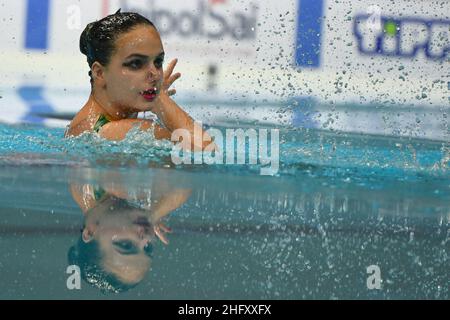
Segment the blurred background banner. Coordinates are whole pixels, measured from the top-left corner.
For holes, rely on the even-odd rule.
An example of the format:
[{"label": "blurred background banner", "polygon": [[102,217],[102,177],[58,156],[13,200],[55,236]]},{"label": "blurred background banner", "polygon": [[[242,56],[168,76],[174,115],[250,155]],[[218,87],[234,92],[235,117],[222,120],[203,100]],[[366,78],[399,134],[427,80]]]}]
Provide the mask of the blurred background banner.
[{"label": "blurred background banner", "polygon": [[176,82],[177,101],[197,118],[213,124],[233,118],[238,123],[244,122],[390,135],[402,135],[449,141],[448,115],[450,104],[450,1],[401,1],[375,0],[371,1],[287,0],[248,1],[226,0],[78,0],[0,0],[0,17],[2,25],[0,56],[2,62],[0,82],[0,121],[9,123],[32,122],[48,125],[63,125],[87,100],[90,88],[86,58],[79,51],[79,37],[87,23],[97,20],[118,10],[139,12],[154,22],[162,36],[167,59],[179,58],[177,69],[183,77]]}]

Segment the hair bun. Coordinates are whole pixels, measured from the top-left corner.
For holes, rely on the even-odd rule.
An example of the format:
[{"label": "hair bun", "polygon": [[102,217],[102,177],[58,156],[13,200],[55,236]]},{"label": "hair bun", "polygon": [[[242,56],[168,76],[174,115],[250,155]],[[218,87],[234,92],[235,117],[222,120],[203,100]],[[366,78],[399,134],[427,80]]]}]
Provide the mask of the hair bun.
[{"label": "hair bun", "polygon": [[87,25],[83,31],[80,37],[80,41],[79,45],[81,53],[87,56],[89,60],[89,48],[91,44],[90,43],[92,39],[91,38],[91,34],[90,34],[95,22],[92,22]]}]

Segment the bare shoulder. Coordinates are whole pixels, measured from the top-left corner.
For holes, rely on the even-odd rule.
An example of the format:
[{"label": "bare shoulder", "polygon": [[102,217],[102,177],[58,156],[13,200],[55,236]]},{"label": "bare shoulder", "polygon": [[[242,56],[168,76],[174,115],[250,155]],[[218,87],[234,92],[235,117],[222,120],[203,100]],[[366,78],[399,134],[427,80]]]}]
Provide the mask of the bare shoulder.
[{"label": "bare shoulder", "polygon": [[87,121],[85,120],[83,120],[76,123],[72,123],[70,124],[68,129],[65,134],[65,137],[76,136],[77,136],[86,131],[91,131],[93,127],[93,125]]},{"label": "bare shoulder", "polygon": [[99,135],[109,140],[120,140],[124,139],[129,130],[130,130],[134,127],[138,127],[142,130],[147,130],[153,127],[153,121],[145,119],[121,119],[123,120],[112,121],[108,123],[101,127],[99,131]]},{"label": "bare shoulder", "polygon": [[141,130],[145,131],[153,127],[154,131],[155,138],[160,139],[170,139],[171,135],[170,131],[156,124],[152,120],[146,119],[121,119],[123,120],[113,121],[106,124],[99,130],[99,134],[106,139],[111,140],[123,140],[128,132],[130,130],[134,127],[137,127]]},{"label": "bare shoulder", "polygon": [[99,113],[92,112],[92,110],[90,110],[85,106],[78,112],[72,120],[65,135],[66,136],[77,136],[86,131],[92,131],[95,123],[98,119]]}]

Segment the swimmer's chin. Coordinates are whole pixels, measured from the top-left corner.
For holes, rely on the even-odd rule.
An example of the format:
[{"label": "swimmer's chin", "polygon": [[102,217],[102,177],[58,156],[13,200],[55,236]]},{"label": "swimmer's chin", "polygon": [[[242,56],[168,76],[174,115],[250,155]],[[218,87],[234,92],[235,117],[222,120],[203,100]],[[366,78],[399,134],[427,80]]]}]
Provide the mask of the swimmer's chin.
[{"label": "swimmer's chin", "polygon": [[140,109],[140,112],[149,112],[147,111],[153,112],[157,109],[159,104],[160,104],[158,96],[156,99],[151,102],[148,102],[142,105]]},{"label": "swimmer's chin", "polygon": [[168,94],[164,92],[160,92],[156,97],[155,99],[150,102],[147,102],[142,105],[142,109],[139,111],[149,111],[154,112],[160,109],[163,107],[165,99],[169,98]]}]

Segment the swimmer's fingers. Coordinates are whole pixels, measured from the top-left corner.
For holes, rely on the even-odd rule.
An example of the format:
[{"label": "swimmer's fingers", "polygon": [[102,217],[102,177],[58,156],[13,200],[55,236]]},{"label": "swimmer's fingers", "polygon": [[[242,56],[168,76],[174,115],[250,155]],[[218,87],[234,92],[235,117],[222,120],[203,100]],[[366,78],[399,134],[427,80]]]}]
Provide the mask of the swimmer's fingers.
[{"label": "swimmer's fingers", "polygon": [[181,74],[178,72],[174,74],[172,74],[176,64],[177,64],[178,59],[173,59],[169,64],[167,68],[164,72],[163,86],[163,90],[166,91],[169,96],[175,95],[176,91],[175,89],[169,89],[176,80],[181,77]]},{"label": "swimmer's fingers", "polygon": [[174,82],[181,77],[181,73],[178,72],[172,75],[168,78],[165,81],[167,85],[167,88],[171,86],[173,83]]},{"label": "swimmer's fingers", "polygon": [[159,225],[160,229],[161,229],[165,232],[170,233],[172,233],[172,229],[169,227],[163,224],[161,224]]},{"label": "swimmer's fingers", "polygon": [[157,236],[164,244],[168,245],[169,243],[169,242],[164,233],[165,232],[169,232],[165,230],[171,230],[161,224],[158,225],[154,227],[154,231]]},{"label": "swimmer's fingers", "polygon": [[177,59],[173,59],[168,65],[165,71],[164,72],[164,80],[165,82],[169,80],[177,63],[178,60]]},{"label": "swimmer's fingers", "polygon": [[163,233],[159,228],[155,228],[155,233],[160,240],[166,245],[170,244],[169,243],[168,239],[167,239]]},{"label": "swimmer's fingers", "polygon": [[179,73],[175,73],[177,74],[172,75],[168,78],[164,80],[164,82],[163,87],[165,91],[166,91],[169,96],[173,95],[176,93],[175,89],[169,89],[172,85],[174,81],[175,81],[182,75]]}]

